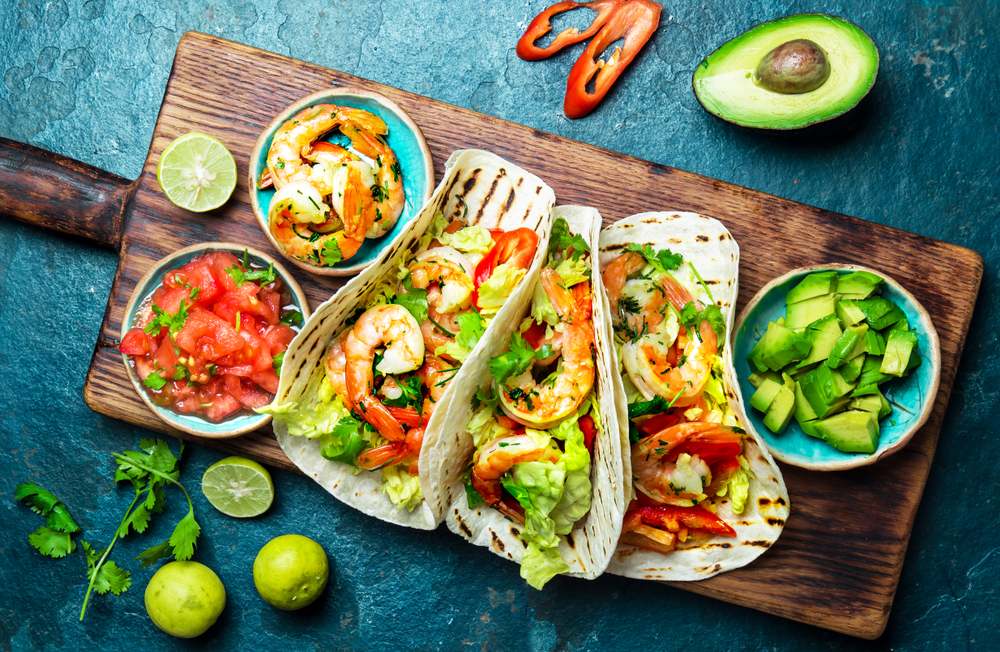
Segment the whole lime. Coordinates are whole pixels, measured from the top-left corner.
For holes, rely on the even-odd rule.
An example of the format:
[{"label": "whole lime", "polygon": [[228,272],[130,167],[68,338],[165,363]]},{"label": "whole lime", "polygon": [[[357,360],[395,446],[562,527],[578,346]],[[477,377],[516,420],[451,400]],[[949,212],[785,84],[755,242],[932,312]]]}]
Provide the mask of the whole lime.
[{"label": "whole lime", "polygon": [[329,576],[329,566],[326,553],[318,543],[302,535],[290,534],[277,537],[263,546],[254,561],[253,572],[255,586],[263,599],[276,608],[288,611],[301,609],[316,600],[325,587]]},{"label": "whole lime", "polygon": [[191,561],[174,561],[165,565],[156,572],[147,585],[144,597],[146,611],[155,625],[172,636],[183,638],[191,638],[201,635],[218,619],[226,604],[226,591],[220,579],[212,570],[200,563]]}]

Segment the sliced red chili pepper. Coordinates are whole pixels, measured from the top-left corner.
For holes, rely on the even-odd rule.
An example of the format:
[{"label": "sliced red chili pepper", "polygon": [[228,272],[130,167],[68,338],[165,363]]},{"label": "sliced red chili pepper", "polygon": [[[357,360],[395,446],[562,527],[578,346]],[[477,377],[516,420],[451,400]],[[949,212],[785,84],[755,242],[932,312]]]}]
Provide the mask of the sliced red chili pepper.
[{"label": "sliced red chili pepper", "polygon": [[[617,8],[607,22],[589,44],[570,72],[564,104],[564,113],[570,118],[582,118],[591,112],[604,97],[616,80],[639,52],[657,28],[662,6],[650,0],[632,0]],[[596,60],[609,46],[624,37],[623,47],[616,49],[607,62]],[[594,80],[594,93],[587,92],[587,86]]]},{"label": "sliced red chili pepper", "polygon": [[719,535],[736,537],[736,531],[716,515],[701,506],[685,507],[663,505],[651,507],[639,507],[634,514],[630,512],[626,519],[630,522],[634,522],[637,516],[644,524],[676,530],[679,525],[692,529],[704,530]]},{"label": "sliced red chili pepper", "polygon": [[653,434],[680,423],[683,419],[683,414],[682,410],[672,409],[665,412],[651,417],[637,424],[638,429],[646,435]]},{"label": "sliced red chili pepper", "polygon": [[721,460],[710,465],[712,480],[710,484],[705,488],[704,493],[709,496],[714,496],[725,486],[740,467],[738,458],[735,457],[727,459]]},{"label": "sliced red chili pepper", "polygon": [[[596,0],[592,2],[582,3],[567,0],[555,4],[544,10],[534,18],[517,44],[516,51],[517,55],[524,60],[540,60],[548,57],[565,47],[582,41],[596,33],[608,20],[621,4],[625,4],[626,0]],[[535,45],[536,41],[552,30],[550,19],[555,16],[580,7],[586,7],[597,12],[590,26],[582,32],[573,27],[563,30],[547,47],[541,48]]]}]

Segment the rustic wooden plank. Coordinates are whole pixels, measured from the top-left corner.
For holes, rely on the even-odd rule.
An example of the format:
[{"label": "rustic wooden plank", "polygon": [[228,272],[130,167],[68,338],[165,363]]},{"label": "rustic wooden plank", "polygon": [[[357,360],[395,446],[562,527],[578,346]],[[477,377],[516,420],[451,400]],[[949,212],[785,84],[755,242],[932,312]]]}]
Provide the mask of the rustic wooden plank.
[{"label": "rustic wooden plank", "polygon": [[[187,34],[180,43],[150,149],[124,228],[121,259],[84,392],[88,404],[95,410],[152,429],[190,439],[196,438],[168,429],[146,409],[129,382],[116,349],[124,308],[134,285],[154,261],[180,247],[197,242],[228,240],[268,250],[270,245],[257,226],[249,207],[246,180],[249,155],[259,132],[281,109],[306,93],[331,86],[350,85],[380,92],[397,102],[423,130],[440,176],[445,159],[457,148],[486,148],[541,175],[554,189],[561,204],[581,203],[597,207],[608,223],[634,213],[653,210],[692,210],[716,217],[728,225],[742,249],[740,307],[770,279],[805,264],[861,262],[895,277],[929,310],[942,344],[941,386],[931,418],[904,450],[876,465],[840,473],[821,473],[781,466],[792,498],[792,513],[783,534],[773,549],[749,566],[702,582],[677,584],[681,588],[855,636],[875,639],[885,628],[919,501],[927,478],[982,275],[982,258],[970,250],[604,150],[340,73],[201,34]],[[159,155],[174,138],[195,129],[224,141],[236,157],[241,181],[230,203],[211,215],[197,215],[176,208],[163,197],[154,176]],[[267,429],[232,440],[202,442],[285,468],[292,468]],[[315,308],[344,282],[291,269]]]}]

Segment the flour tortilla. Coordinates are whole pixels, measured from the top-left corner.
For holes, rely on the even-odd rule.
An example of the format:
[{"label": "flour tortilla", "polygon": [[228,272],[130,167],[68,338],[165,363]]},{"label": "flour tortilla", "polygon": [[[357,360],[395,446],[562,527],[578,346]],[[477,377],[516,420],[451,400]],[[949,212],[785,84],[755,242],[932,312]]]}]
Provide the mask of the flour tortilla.
[{"label": "flour tortilla", "polygon": [[[597,358],[595,384],[596,404],[600,414],[599,433],[594,444],[591,475],[593,500],[590,511],[567,536],[560,537],[559,553],[570,568],[569,574],[592,579],[603,572],[615,548],[626,504],[626,487],[624,483],[622,444],[627,438],[627,430],[618,406],[624,406],[624,392],[618,379],[617,390],[621,392],[621,402],[616,401],[616,386],[612,375],[613,353],[609,343],[610,325],[608,304],[600,282],[592,283],[596,354]],[[430,451],[437,461],[431,466],[441,472],[441,496],[449,500],[446,523],[451,530],[477,545],[487,547],[496,554],[520,564],[526,545],[520,539],[521,526],[509,520],[496,510],[483,504],[470,510],[461,477],[471,462],[474,449],[472,437],[465,428],[472,414],[471,400],[477,389],[487,387],[492,380],[488,370],[489,359],[501,351],[512,331],[529,311],[532,293],[517,298],[509,329],[492,332],[492,346],[474,360],[470,358],[463,369],[468,369],[467,384],[457,389],[450,406],[445,427],[439,432],[448,439],[436,443]],[[554,219],[566,218],[572,232],[583,235],[590,245],[592,252],[596,252],[601,219],[596,209],[561,205],[554,210]],[[547,241],[539,245],[547,250]]]},{"label": "flour tortilla", "polygon": [[[678,544],[675,552],[663,554],[621,544],[609,562],[608,572],[633,578],[678,581],[700,580],[748,564],[775,543],[789,514],[789,496],[779,469],[764,444],[750,428],[743,428],[748,432],[743,452],[752,472],[748,498],[742,515],[733,515],[728,497],[716,498],[717,514],[737,531],[737,537],[714,536]],[[609,226],[601,233],[599,263],[602,270],[623,251],[626,243],[649,244],[656,250],[667,248],[683,256],[684,264],[693,263],[724,315],[728,340],[722,352],[726,391],[730,406],[742,425],[747,422],[732,360],[734,314],[738,294],[739,248],[731,234],[718,220],[694,213],[664,213],[636,214]],[[627,445],[623,450],[627,484],[626,495],[632,496],[630,451]]]},{"label": "flour tortilla", "polygon": [[[477,150],[455,151],[447,162],[441,182],[415,219],[385,248],[376,262],[361,273],[317,309],[290,346],[284,358],[279,386],[273,405],[281,405],[300,400],[314,371],[323,365],[326,350],[333,337],[342,332],[345,320],[366,305],[381,279],[395,275],[399,264],[407,259],[439,210],[450,220],[467,212],[468,224],[508,230],[526,226],[539,234],[538,250],[525,277],[507,302],[493,318],[469,360],[476,360],[487,345],[497,339],[492,333],[507,326],[516,315],[516,307],[531,296],[533,281],[541,268],[551,225],[551,213],[555,200],[553,191],[538,177],[488,152]],[[428,424],[418,464],[424,501],[412,511],[399,508],[382,492],[382,471],[351,473],[351,466],[323,459],[318,441],[288,434],[287,426],[274,419],[275,435],[285,454],[306,474],[340,500],[364,513],[392,523],[422,529],[434,529],[443,519],[443,502],[435,496],[436,487],[427,482],[432,441],[443,424],[454,390],[468,385],[468,360],[455,375]]]}]

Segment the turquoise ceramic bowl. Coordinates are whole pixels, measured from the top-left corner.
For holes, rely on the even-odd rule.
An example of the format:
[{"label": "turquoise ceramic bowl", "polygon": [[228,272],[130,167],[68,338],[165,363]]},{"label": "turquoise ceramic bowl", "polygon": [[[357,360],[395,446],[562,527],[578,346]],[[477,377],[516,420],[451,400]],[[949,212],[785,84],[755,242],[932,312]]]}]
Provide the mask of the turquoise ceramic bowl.
[{"label": "turquoise ceramic bowl", "polygon": [[[260,226],[278,252],[295,265],[312,273],[331,276],[353,276],[374,262],[381,252],[416,215],[433,192],[434,184],[433,159],[420,129],[400,107],[383,95],[355,88],[343,87],[318,91],[299,100],[277,115],[260,135],[250,157],[248,185],[252,207]],[[402,170],[404,192],[406,199],[405,207],[393,229],[377,239],[366,239],[356,255],[333,266],[319,266],[285,254],[283,247],[272,235],[268,226],[268,210],[275,192],[273,187],[264,191],[257,188],[257,180],[262,170],[266,169],[266,159],[273,136],[280,126],[304,108],[322,104],[334,104],[366,110],[381,117],[388,127],[388,144],[395,154]],[[321,139],[339,143],[349,142],[337,130]]]},{"label": "turquoise ceramic bowl", "polygon": [[[929,418],[939,386],[940,364],[940,350],[938,336],[929,315],[910,293],[883,272],[859,266],[833,264],[797,269],[767,284],[739,315],[733,335],[734,364],[750,425],[763,440],[774,457],[788,464],[814,470],[842,470],[871,464],[902,448]],[[901,306],[911,327],[918,334],[918,350],[923,359],[922,365],[905,378],[894,380],[886,385],[885,394],[892,404],[893,412],[881,421],[879,443],[875,452],[869,455],[842,452],[821,440],[805,434],[794,419],[782,434],[773,434],[763,423],[763,414],[750,406],[748,400],[755,390],[748,380],[751,370],[746,358],[766,329],[768,323],[785,315],[785,297],[788,291],[808,274],[826,270],[838,270],[842,274],[856,270],[868,271],[885,279],[881,295]]]},{"label": "turquoise ceramic bowl", "polygon": [[[295,306],[303,314],[303,324],[308,319],[310,312],[307,300],[300,287],[284,267],[270,256],[252,248],[232,243],[204,243],[184,248],[156,262],[137,284],[127,305],[121,331],[121,338],[133,327],[138,313],[162,282],[164,275],[183,266],[198,256],[217,251],[228,251],[241,260],[246,250],[249,260],[263,267],[273,264],[275,271],[291,290]],[[153,403],[142,384],[129,357],[122,353],[123,361],[129,377],[138,394],[154,414],[169,426],[181,431],[207,438],[229,438],[252,431],[269,423],[272,416],[253,413],[247,409],[219,423],[214,423],[196,415],[183,415]]]}]

